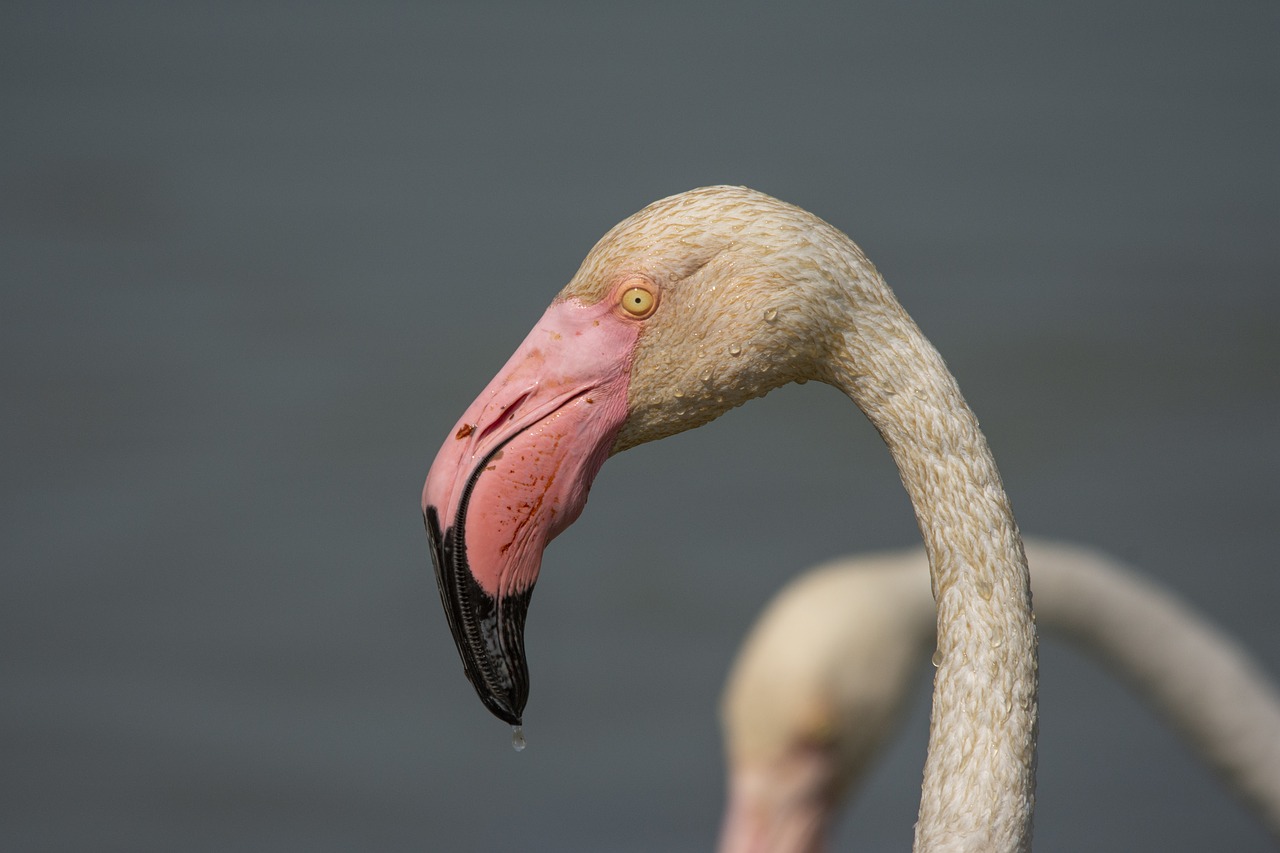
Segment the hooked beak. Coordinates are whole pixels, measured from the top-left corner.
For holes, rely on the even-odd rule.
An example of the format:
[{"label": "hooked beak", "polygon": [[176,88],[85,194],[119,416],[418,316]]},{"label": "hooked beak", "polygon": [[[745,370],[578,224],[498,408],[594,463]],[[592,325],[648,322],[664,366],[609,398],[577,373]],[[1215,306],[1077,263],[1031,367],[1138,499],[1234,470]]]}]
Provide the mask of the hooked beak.
[{"label": "hooked beak", "polygon": [[523,634],[525,618],[545,546],[581,514],[590,486],[626,417],[630,366],[639,327],[617,316],[608,303],[586,306],[572,298],[554,302],[515,353],[465,413],[434,459],[424,487],[422,505],[440,596],[467,676],[489,711],[509,724],[519,726],[529,692]]}]

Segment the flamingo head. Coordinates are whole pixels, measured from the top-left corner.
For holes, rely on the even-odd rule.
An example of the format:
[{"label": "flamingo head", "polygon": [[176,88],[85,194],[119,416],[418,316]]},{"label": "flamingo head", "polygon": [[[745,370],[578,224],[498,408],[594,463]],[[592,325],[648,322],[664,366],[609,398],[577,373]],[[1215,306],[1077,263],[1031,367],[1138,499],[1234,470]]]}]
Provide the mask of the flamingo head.
[{"label": "flamingo head", "polygon": [[580,516],[593,478],[611,453],[704,424],[729,409],[796,378],[821,378],[818,365],[842,310],[804,285],[828,286],[831,264],[819,256],[845,257],[831,245],[845,237],[809,213],[745,188],[711,187],[664,199],[623,221],[602,238],[510,359],[451,429],[428,474],[421,501],[441,597],[467,676],[490,711],[512,725],[520,724],[529,689],[522,628],[545,546]]}]

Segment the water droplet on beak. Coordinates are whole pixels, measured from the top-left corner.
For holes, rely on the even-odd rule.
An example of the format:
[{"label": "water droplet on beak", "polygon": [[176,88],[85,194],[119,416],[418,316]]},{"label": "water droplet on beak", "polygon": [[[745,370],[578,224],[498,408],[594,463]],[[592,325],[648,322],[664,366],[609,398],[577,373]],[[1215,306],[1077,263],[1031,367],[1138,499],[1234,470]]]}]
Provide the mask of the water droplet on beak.
[{"label": "water droplet on beak", "polygon": [[527,744],[522,730],[522,726],[513,726],[512,743],[513,749],[517,752],[521,752],[526,748]]}]

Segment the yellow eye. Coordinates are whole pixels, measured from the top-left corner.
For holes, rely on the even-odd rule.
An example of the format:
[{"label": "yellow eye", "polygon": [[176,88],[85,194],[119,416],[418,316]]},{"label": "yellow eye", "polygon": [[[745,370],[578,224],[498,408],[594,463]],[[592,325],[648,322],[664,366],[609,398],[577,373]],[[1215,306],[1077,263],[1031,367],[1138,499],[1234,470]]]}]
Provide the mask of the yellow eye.
[{"label": "yellow eye", "polygon": [[633,287],[626,290],[621,297],[620,305],[630,315],[637,318],[644,318],[650,315],[656,306],[655,297],[650,290],[640,287]]}]

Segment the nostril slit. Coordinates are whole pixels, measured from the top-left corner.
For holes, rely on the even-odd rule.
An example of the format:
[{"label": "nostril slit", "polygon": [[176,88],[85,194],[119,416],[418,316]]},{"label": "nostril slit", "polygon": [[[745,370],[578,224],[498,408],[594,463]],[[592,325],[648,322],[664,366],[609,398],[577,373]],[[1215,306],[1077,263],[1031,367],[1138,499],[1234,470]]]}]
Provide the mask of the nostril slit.
[{"label": "nostril slit", "polygon": [[484,424],[477,439],[477,443],[482,443],[496,430],[513,419],[526,400],[531,396],[532,391],[526,391],[510,404],[505,407],[499,415]]}]

